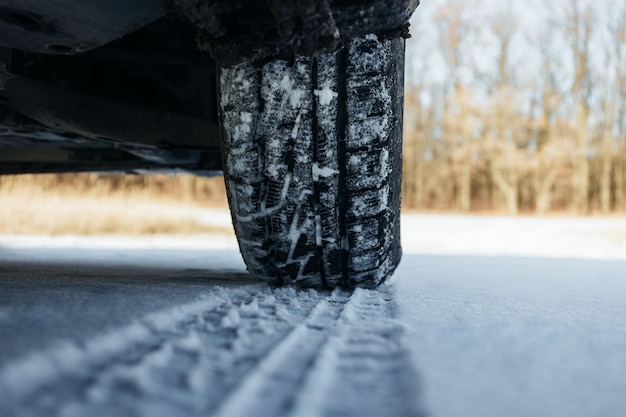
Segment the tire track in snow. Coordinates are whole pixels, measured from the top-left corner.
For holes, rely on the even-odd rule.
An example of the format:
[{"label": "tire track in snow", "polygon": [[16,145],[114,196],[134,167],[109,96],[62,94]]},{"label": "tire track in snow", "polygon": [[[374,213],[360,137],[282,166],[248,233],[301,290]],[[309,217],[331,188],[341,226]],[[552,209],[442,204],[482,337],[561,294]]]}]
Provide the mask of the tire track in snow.
[{"label": "tire track in snow", "polygon": [[206,415],[221,399],[224,394],[293,327],[302,316],[306,315],[323,296],[314,291],[297,292],[288,288],[273,290],[263,284],[235,289],[221,289],[202,297],[199,301],[148,315],[123,328],[114,330],[80,344],[66,343],[41,352],[36,352],[0,370],[0,416],[37,416],[144,415],[162,415],[165,409],[183,415]]},{"label": "tire track in snow", "polygon": [[378,290],[356,290],[353,294],[336,289],[332,294],[257,286],[213,291],[198,301],[169,310],[148,315],[126,327],[87,341],[83,345],[68,344],[30,355],[0,370],[0,416],[108,416],[207,416],[360,415],[412,416],[420,414],[414,404],[415,378],[402,342],[403,328],[394,321],[395,303],[389,286]]},{"label": "tire track in snow", "polygon": [[327,298],[321,300],[304,322],[295,327],[224,401],[215,417],[244,417],[253,415],[274,416],[362,416],[416,417],[424,415],[416,398],[417,378],[409,353],[403,344],[404,327],[395,320],[396,308],[392,290],[389,286],[376,290],[356,289],[352,294],[337,289]]},{"label": "tire track in snow", "polygon": [[271,416],[283,415],[287,409],[292,406],[294,394],[302,384],[307,371],[311,366],[319,349],[326,340],[337,319],[344,308],[350,294],[340,290],[334,290],[330,296],[321,300],[304,321],[293,329],[286,338],[269,353],[231,395],[226,398],[215,415],[219,417],[243,417],[257,415],[259,410],[263,410],[264,415]]},{"label": "tire track in snow", "polygon": [[418,396],[419,388],[418,377],[408,350],[404,344],[404,326],[395,320],[396,308],[392,286],[386,285],[376,290],[356,289],[341,314],[327,342],[322,348],[302,387],[297,394],[290,416],[325,417],[354,415],[359,416],[417,417],[424,415]]}]

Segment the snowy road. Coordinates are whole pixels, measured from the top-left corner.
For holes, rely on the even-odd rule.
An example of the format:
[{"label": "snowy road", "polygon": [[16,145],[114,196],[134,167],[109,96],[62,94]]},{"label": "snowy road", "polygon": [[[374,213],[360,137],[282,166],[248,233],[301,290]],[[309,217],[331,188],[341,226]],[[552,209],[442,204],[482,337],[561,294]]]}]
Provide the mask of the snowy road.
[{"label": "snowy road", "polygon": [[403,221],[406,255],[393,283],[378,290],[329,293],[272,288],[253,282],[245,272],[231,238],[145,239],[0,238],[0,416],[444,416],[622,416],[626,414],[626,223],[622,220],[498,219],[442,216],[407,216]]}]

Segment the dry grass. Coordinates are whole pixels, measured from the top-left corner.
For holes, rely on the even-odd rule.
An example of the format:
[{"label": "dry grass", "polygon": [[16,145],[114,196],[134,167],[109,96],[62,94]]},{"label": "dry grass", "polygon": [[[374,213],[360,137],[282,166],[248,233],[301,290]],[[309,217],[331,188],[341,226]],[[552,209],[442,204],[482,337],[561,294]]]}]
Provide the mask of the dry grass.
[{"label": "dry grass", "polygon": [[188,178],[157,176],[148,179],[152,186],[141,183],[147,178],[139,177],[110,176],[105,177],[82,174],[70,176],[34,175],[4,177],[0,178],[0,234],[89,235],[136,235],[159,234],[224,233],[232,234],[231,228],[213,226],[200,221],[197,214],[199,207],[209,205],[223,206],[226,197],[220,196],[219,185],[215,185],[217,198],[210,204],[205,203],[208,197],[194,198],[193,193],[179,186]]}]

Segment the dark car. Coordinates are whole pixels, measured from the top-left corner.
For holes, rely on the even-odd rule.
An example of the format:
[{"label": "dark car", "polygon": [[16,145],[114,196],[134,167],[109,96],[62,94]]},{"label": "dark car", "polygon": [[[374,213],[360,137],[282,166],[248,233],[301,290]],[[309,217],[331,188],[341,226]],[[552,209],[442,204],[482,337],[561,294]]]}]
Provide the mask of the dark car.
[{"label": "dark car", "polygon": [[419,0],[53,0],[0,0],[0,174],[96,171],[139,173],[154,171],[182,171],[205,175],[224,175],[232,218],[242,255],[250,272],[271,283],[319,287],[375,287],[392,274],[400,259],[400,207],[404,40],[408,35],[408,21]]}]

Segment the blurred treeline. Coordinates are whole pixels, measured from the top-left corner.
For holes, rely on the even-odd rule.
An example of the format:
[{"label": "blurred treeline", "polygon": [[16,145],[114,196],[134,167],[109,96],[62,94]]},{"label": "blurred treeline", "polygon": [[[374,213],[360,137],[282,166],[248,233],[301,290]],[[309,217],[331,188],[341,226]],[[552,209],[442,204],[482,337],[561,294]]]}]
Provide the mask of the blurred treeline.
[{"label": "blurred treeline", "polygon": [[407,53],[407,85],[405,94],[405,130],[403,203],[406,208],[419,210],[502,211],[512,214],[523,212],[541,214],[554,211],[578,213],[626,211],[626,3],[622,0],[581,0],[505,2],[461,0],[442,0],[422,3],[412,27],[413,35]]}]

